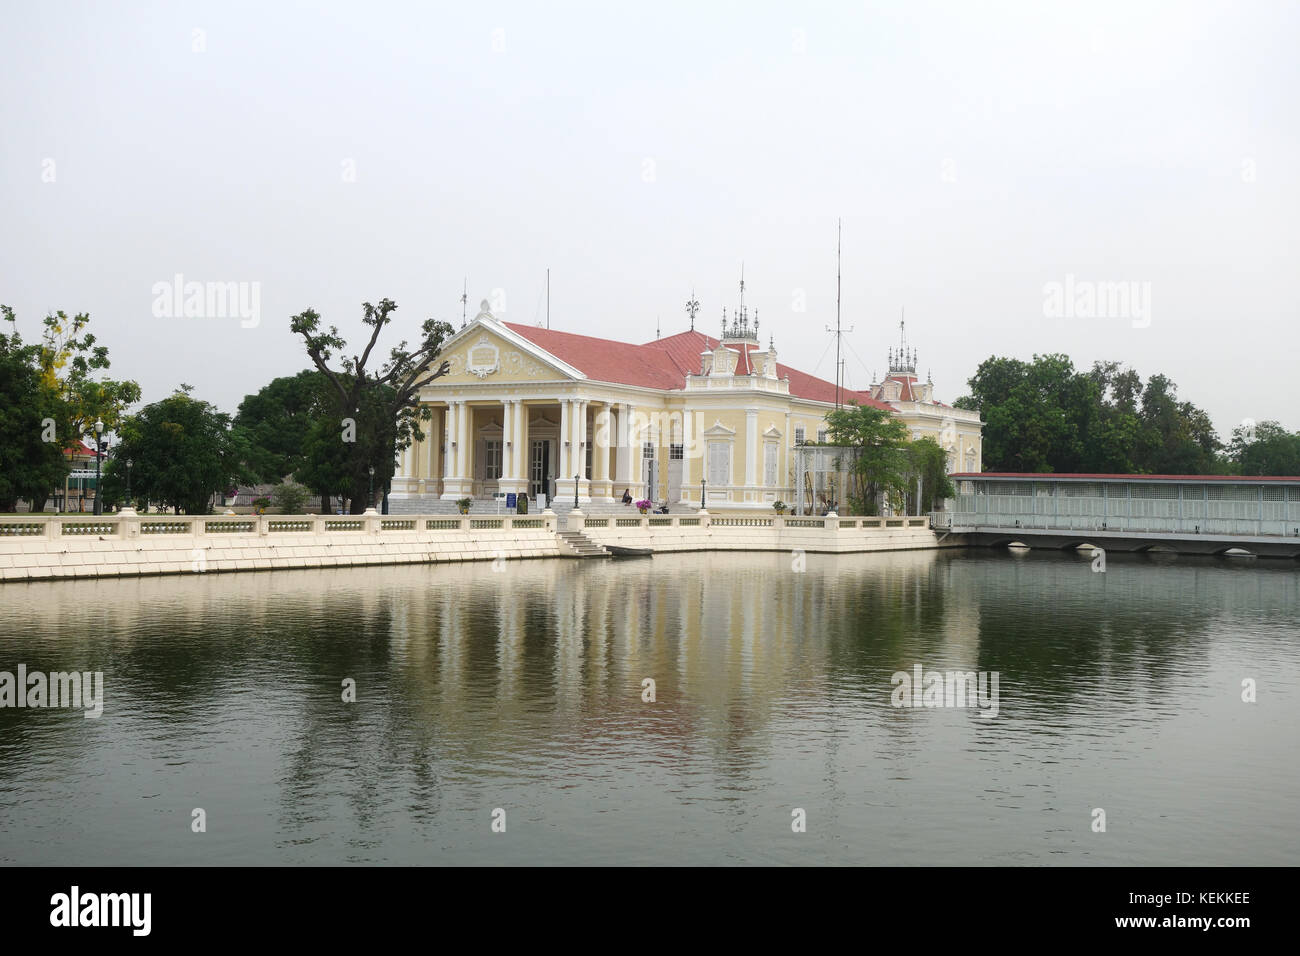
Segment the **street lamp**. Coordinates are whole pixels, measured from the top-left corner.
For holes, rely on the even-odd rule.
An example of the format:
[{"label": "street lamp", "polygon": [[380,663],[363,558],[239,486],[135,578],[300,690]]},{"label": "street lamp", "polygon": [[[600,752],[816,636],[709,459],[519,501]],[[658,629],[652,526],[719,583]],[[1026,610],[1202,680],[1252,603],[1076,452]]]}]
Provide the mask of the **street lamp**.
[{"label": "street lamp", "polygon": [[131,486],[131,470],[133,466],[133,460],[129,458],[125,461],[125,466],[127,470],[126,495],[127,506],[132,507]]},{"label": "street lamp", "polygon": [[706,506],[705,489],[705,478],[702,477],[701,482],[701,510],[705,510]]},{"label": "street lamp", "polygon": [[374,484],[373,480],[375,472],[374,465],[368,466],[369,482],[369,506],[372,510],[374,507]]},{"label": "street lamp", "polygon": [[579,509],[578,492],[579,475],[575,474],[575,492],[574,509],[575,511]]},{"label": "street lamp", "polygon": [[94,509],[93,514],[102,515],[101,476],[102,441],[104,425],[101,419],[94,422],[94,429],[96,436],[96,480]]}]

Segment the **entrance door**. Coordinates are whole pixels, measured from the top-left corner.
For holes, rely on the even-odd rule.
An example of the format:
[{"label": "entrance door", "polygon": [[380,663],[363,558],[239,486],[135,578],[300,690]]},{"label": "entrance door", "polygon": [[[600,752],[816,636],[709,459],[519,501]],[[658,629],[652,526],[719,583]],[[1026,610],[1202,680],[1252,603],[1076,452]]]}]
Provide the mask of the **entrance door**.
[{"label": "entrance door", "polygon": [[539,494],[547,494],[549,502],[553,490],[550,486],[550,441],[543,439],[535,439],[531,441],[530,462],[530,495],[535,498]]},{"label": "entrance door", "polygon": [[670,451],[668,465],[668,495],[667,499],[672,505],[681,501],[681,491],[684,461],[682,457],[683,453],[683,446],[679,444],[670,445]]},{"label": "entrance door", "polygon": [[645,497],[657,508],[659,502],[659,464],[656,458],[644,458],[643,463],[643,485]]}]

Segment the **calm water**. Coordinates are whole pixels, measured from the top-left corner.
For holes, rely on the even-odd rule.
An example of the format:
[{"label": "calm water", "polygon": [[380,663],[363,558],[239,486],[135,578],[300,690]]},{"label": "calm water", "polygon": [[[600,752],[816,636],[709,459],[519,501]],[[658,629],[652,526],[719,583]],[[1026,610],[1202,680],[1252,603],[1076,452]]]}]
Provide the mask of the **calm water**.
[{"label": "calm water", "polygon": [[[1293,864],[1300,853],[1300,638],[1300,572],[1294,563],[1110,556],[1105,575],[1072,554],[925,553],[807,558],[807,572],[793,573],[789,555],[690,555],[621,562],[538,561],[489,566],[415,567],[4,585],[0,670],[103,670],[107,691],[103,717],[88,721],[77,710],[0,710],[0,862],[78,864],[405,863]],[[999,672],[999,715],[988,720],[976,709],[891,707],[892,673],[923,668]],[[1241,680],[1258,681],[1258,703],[1241,703]],[[207,811],[207,833],[190,832],[194,807]],[[491,833],[492,810],[506,809],[506,834]],[[1107,833],[1091,832],[1092,808],[1105,809]],[[807,833],[791,832],[792,809],[806,810]],[[343,679],[356,680],[357,703],[341,702]],[[656,680],[656,703],[641,701],[644,677]]]}]

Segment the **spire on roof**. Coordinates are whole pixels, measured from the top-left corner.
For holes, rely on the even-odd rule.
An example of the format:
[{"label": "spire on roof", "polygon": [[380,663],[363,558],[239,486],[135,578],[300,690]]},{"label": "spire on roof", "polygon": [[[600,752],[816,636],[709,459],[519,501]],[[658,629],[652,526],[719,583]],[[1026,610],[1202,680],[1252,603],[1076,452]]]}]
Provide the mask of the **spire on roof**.
[{"label": "spire on roof", "polygon": [[916,370],[917,351],[913,348],[909,350],[905,330],[905,321],[901,317],[902,313],[900,311],[900,348],[897,350],[889,349],[889,374],[901,374],[914,375]]},{"label": "spire on roof", "polygon": [[696,314],[700,311],[700,305],[695,296],[694,290],[692,289],[690,300],[686,304],[685,308],[690,320],[690,328],[693,332]]},{"label": "spire on roof", "polygon": [[740,284],[740,303],[738,309],[733,311],[730,326],[726,320],[726,312],[724,308],[724,317],[722,338],[729,341],[734,340],[739,340],[743,342],[752,342],[756,347],[758,343],[758,333],[759,327],[757,309],[754,315],[754,321],[751,327],[747,307],[744,303],[744,296],[745,282],[743,276],[743,262]]}]

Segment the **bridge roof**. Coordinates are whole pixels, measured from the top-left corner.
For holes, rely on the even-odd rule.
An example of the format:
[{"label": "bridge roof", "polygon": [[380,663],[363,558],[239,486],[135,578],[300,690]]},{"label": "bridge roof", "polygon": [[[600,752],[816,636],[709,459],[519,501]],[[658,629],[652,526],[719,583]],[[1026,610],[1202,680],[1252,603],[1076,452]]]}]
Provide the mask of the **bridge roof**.
[{"label": "bridge roof", "polygon": [[1114,481],[1118,482],[1173,481],[1184,483],[1217,482],[1244,483],[1262,483],[1281,482],[1300,483],[1300,476],[1193,475],[1051,473],[978,472],[974,473],[953,473],[949,477],[954,479],[969,480],[985,479],[1002,480],[1063,481]]}]

